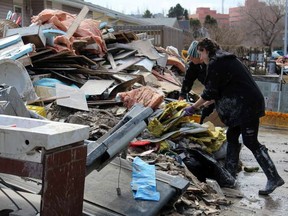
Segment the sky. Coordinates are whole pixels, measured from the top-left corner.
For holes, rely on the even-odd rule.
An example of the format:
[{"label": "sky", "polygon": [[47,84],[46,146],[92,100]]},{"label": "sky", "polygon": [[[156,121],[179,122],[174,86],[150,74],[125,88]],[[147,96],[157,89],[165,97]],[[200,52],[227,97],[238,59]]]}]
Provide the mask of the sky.
[{"label": "sky", "polygon": [[208,7],[212,10],[216,10],[218,13],[222,13],[222,1],[224,1],[224,13],[228,13],[229,8],[234,7],[243,6],[245,1],[246,0],[84,0],[109,9],[115,10],[122,13],[129,14],[143,14],[147,9],[153,14],[160,13],[164,13],[164,15],[167,15],[170,8],[175,7],[178,3],[191,14],[195,13],[197,7]]}]

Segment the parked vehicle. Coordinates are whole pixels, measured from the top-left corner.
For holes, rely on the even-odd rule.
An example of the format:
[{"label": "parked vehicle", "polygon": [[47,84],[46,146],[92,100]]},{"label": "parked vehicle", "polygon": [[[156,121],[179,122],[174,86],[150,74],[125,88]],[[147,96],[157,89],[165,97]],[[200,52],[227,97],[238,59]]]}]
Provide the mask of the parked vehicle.
[{"label": "parked vehicle", "polygon": [[[283,57],[284,55],[284,54],[283,50],[274,50],[271,55],[271,60],[275,60],[279,58],[279,57]],[[277,65],[275,64],[277,63],[270,62],[269,68],[270,67],[274,67],[276,68],[271,70],[273,71],[277,74],[280,75],[281,73],[281,66]],[[288,75],[288,66],[284,66],[283,70],[283,74],[286,75]]]},{"label": "parked vehicle", "polygon": [[281,56],[284,56],[284,54],[283,50],[276,50],[272,52],[271,57],[274,59],[276,59]]}]

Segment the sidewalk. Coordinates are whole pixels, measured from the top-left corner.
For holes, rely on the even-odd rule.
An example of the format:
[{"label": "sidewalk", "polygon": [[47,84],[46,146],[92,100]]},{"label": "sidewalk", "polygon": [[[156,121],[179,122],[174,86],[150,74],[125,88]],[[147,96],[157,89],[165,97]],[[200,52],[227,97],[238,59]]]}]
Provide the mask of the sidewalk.
[{"label": "sidewalk", "polygon": [[[266,179],[265,175],[260,167],[259,172],[249,173],[242,171],[237,176],[240,191],[244,194],[244,198],[232,199],[233,204],[222,211],[220,215],[231,216],[231,215],[240,216],[240,215],[247,216],[258,215],[283,216],[287,215],[288,209],[288,160],[287,156],[288,152],[288,134],[286,130],[266,128],[262,127],[259,132],[259,141],[269,149],[269,153],[277,168],[279,173],[286,183],[281,187],[276,189],[273,193],[268,196],[258,196],[258,190],[264,188],[266,183]],[[244,146],[241,151],[241,159],[244,166],[259,166],[251,152]]]}]

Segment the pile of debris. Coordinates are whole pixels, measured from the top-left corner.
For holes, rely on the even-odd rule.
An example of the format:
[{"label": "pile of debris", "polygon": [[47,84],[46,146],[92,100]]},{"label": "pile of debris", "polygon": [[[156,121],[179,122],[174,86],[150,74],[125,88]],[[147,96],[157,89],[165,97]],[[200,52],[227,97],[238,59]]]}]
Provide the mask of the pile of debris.
[{"label": "pile of debris", "polygon": [[[172,175],[180,176],[190,181],[188,190],[159,214],[165,215],[173,214],[176,210],[179,214],[188,215],[215,214],[221,211],[220,206],[230,205],[219,186],[223,186],[232,179],[229,175],[216,160],[224,158],[223,151],[226,139],[223,128],[215,127],[211,122],[201,125],[195,122],[195,117],[183,117],[181,113],[188,103],[171,98],[169,102],[164,101],[171,92],[179,91],[186,66],[185,61],[174,47],[154,47],[145,34],[138,35],[131,32],[114,32],[113,28],[95,20],[85,18],[89,8],[84,7],[78,16],[58,10],[45,10],[33,17],[31,26],[19,28],[3,27],[3,36],[0,40],[0,71],[1,89],[9,93],[0,105],[0,114],[15,115],[64,122],[89,125],[90,129],[89,140],[96,141],[103,136],[120,121],[130,108],[139,103],[151,108],[156,112],[148,119],[148,127],[134,139],[130,140],[127,158],[133,160],[136,156],[140,157],[148,163],[156,165],[157,169]],[[16,97],[9,95],[11,90],[10,86],[15,88],[28,111],[14,104]]]}]

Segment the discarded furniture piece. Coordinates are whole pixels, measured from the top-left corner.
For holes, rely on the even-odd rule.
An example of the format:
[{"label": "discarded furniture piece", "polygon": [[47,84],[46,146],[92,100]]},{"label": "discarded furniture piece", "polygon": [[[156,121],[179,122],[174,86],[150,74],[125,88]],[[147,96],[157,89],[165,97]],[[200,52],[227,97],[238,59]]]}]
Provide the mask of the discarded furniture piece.
[{"label": "discarded furniture piece", "polygon": [[42,188],[40,212],[41,216],[56,215],[82,215],[85,174],[85,166],[87,150],[84,140],[88,138],[89,134],[89,127],[81,125],[63,123],[4,115],[0,115],[0,173],[4,173],[24,177],[29,177],[42,180]]},{"label": "discarded furniture piece", "polygon": [[24,43],[24,44],[33,43],[38,48],[45,47],[46,45],[46,39],[43,33],[43,30],[49,28],[51,28],[51,25],[43,25],[41,26],[36,25],[32,26],[19,28],[7,29],[7,31],[5,33],[4,37],[6,37],[14,35],[19,35],[21,36]]},{"label": "discarded furniture piece", "polygon": [[0,59],[16,59],[20,62],[25,66],[32,65],[31,60],[28,54],[35,50],[34,44],[29,43],[29,44],[24,45],[23,41],[20,35],[14,35],[12,36],[7,37],[3,38],[0,38]]}]

